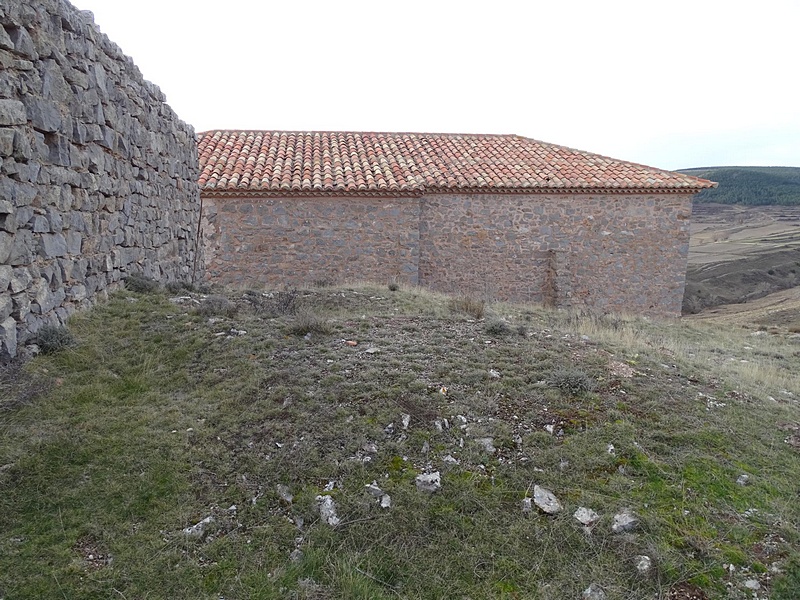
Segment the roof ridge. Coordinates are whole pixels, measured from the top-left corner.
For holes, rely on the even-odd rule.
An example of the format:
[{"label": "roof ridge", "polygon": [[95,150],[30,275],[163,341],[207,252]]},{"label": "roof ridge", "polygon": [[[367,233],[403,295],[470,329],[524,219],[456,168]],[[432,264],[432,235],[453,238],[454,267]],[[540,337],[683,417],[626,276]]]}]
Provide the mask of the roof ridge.
[{"label": "roof ridge", "polygon": [[337,130],[301,130],[257,129],[213,129],[197,132],[198,136],[207,134],[218,133],[268,133],[291,134],[344,134],[367,135],[409,135],[422,136],[453,137],[517,137],[525,139],[533,139],[514,133],[486,133],[442,132],[401,131]]}]

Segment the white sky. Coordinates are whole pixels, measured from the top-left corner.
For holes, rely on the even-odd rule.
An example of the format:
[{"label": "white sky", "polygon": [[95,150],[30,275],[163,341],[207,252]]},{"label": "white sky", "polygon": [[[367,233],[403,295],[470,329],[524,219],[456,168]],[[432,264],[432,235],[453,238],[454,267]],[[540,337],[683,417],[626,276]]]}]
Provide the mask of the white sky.
[{"label": "white sky", "polygon": [[481,2],[438,0],[71,0],[78,8],[92,11],[101,30],[133,58],[145,77],[160,86],[178,115],[200,131],[211,129],[257,129],[512,133],[667,169],[727,165],[800,165],[800,0],[670,0],[664,3],[646,0],[494,0]]}]

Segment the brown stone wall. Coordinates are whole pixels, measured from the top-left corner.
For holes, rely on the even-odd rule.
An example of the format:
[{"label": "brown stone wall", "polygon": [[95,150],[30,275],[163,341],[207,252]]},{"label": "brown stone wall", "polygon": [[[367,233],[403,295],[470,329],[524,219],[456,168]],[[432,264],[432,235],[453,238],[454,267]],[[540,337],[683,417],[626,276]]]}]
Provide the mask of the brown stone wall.
[{"label": "brown stone wall", "polygon": [[417,284],[419,251],[419,198],[382,199],[362,198],[276,198],[242,199],[206,197],[203,201],[203,230],[207,277],[211,281],[248,287],[261,286],[306,285],[321,282],[331,283],[360,280]]},{"label": "brown stone wall", "polygon": [[484,295],[488,299],[522,300],[598,310],[673,316],[680,314],[688,252],[691,195],[608,195],[554,194],[548,195],[433,195],[422,199],[419,282],[432,288],[450,292],[467,291]]},{"label": "brown stone wall", "polygon": [[690,195],[593,195],[589,194],[489,195],[431,195],[420,198],[272,198],[258,199],[204,198],[204,230],[208,277],[213,281],[243,285],[299,285],[322,281],[370,280],[415,283],[451,293],[468,293],[494,300],[530,301],[555,306],[575,306],[596,310],[672,316],[680,315],[689,239]]}]

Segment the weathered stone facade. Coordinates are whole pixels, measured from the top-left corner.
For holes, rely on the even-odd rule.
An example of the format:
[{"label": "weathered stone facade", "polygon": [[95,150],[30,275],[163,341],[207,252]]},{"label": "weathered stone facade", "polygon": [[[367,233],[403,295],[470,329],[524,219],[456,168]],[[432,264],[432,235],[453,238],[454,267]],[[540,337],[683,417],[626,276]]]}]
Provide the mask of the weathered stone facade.
[{"label": "weathered stone facade", "polygon": [[280,286],[353,280],[393,281],[420,285],[447,292],[476,294],[489,299],[528,301],[552,305],[584,307],[594,310],[669,316],[680,315],[689,242],[690,193],[614,194],[550,193],[546,194],[434,194],[393,198],[335,197],[246,198],[205,195],[203,226],[209,280],[227,284]]},{"label": "weathered stone facade", "polygon": [[0,356],[15,355],[17,347],[46,323],[59,324],[78,308],[87,306],[128,274],[139,273],[165,281],[192,279],[195,264],[202,268],[202,258],[197,256],[196,235],[200,209],[197,151],[193,128],[178,119],[157,87],[144,79],[134,63],[94,25],[91,13],[81,12],[64,0],[4,0],[0,6]]}]

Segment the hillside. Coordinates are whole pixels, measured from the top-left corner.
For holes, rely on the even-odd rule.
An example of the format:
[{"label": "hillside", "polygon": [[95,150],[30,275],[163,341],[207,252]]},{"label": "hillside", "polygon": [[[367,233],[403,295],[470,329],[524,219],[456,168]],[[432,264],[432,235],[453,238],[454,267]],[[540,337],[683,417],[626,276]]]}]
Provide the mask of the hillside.
[{"label": "hillside", "polygon": [[709,307],[733,303],[749,302],[777,291],[800,285],[800,206],[748,206],[705,203],[693,205],[690,244],[683,307],[684,314],[695,313]]},{"label": "hillside", "polygon": [[0,369],[0,598],[362,598],[508,598],[643,600],[796,600],[800,582],[800,406],[800,342],[797,335],[697,322],[683,323],[593,315],[440,296],[415,289],[362,286],[301,290],[220,292],[216,295],[150,289],[140,281],[135,289],[116,293],[108,302],[71,319],[69,329],[45,331],[40,342],[47,354]]},{"label": "hillside", "polygon": [[717,188],[704,190],[695,197],[695,201],[701,203],[710,202],[724,204],[769,205],[800,205],[800,168],[796,167],[705,167],[680,170],[681,173],[715,181],[719,184]]}]

